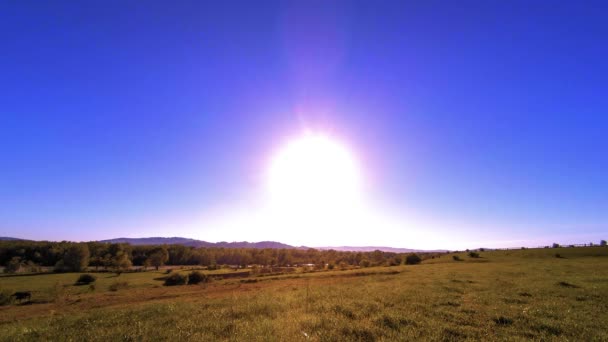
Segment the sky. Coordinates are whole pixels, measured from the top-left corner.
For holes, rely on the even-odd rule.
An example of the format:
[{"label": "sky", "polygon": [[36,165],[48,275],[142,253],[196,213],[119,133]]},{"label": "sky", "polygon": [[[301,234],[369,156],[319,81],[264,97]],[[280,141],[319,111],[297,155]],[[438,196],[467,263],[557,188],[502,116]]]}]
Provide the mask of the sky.
[{"label": "sky", "polygon": [[[121,237],[180,236],[211,241],[273,240],[299,246],[380,246],[453,249],[482,247],[508,247],[597,242],[608,237],[608,25],[605,1],[115,1],[25,1],[0,1],[0,235],[32,239],[85,241]],[[280,153],[308,136],[322,137],[348,156],[350,165],[344,172],[324,146],[284,167],[283,183],[269,177]],[[291,201],[308,187],[294,185],[322,165],[331,177],[322,176],[314,198],[287,208],[270,204],[268,190],[282,183]],[[353,183],[340,182],[344,173],[358,175]],[[357,204],[342,205],[356,191]]]}]

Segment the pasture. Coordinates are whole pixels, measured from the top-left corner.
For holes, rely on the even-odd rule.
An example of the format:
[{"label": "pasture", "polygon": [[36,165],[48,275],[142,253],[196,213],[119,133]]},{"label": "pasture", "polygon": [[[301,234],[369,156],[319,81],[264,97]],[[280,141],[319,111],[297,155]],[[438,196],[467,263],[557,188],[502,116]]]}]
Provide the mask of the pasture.
[{"label": "pasture", "polygon": [[481,258],[470,258],[465,252],[458,255],[464,261],[455,261],[452,254],[424,261],[420,265],[364,268],[341,271],[336,270],[260,277],[231,278],[198,285],[162,286],[163,271],[123,273],[96,273],[94,287],[73,285],[79,273],[0,276],[0,291],[32,291],[32,301],[0,306],[0,341],[63,340],[105,341],[110,340],[141,341],[172,340],[309,341],[482,340],[608,340],[608,247],[513,250],[481,252]]}]

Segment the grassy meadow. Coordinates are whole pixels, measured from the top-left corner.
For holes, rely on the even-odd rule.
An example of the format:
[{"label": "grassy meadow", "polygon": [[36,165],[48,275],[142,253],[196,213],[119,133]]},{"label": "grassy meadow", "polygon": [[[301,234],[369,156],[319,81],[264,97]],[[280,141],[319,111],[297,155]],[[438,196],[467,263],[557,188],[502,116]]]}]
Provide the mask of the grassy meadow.
[{"label": "grassy meadow", "polygon": [[481,258],[471,258],[465,253],[458,254],[462,261],[455,261],[452,254],[426,260],[419,265],[365,268],[218,280],[199,285],[162,286],[163,270],[117,274],[99,272],[94,287],[73,285],[79,273],[0,276],[0,291],[32,291],[32,302],[0,306],[0,341],[54,340],[96,341],[215,340],[258,341],[367,341],[424,340],[445,341],[468,340],[539,340],[608,341],[608,247],[576,248],[535,249],[481,252]]}]

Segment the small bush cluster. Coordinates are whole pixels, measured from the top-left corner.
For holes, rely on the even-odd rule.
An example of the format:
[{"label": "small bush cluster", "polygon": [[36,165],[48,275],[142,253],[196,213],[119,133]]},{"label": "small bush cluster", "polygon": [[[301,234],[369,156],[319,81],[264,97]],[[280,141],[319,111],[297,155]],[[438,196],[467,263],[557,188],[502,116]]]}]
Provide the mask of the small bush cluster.
[{"label": "small bush cluster", "polygon": [[164,283],[165,286],[169,286],[186,285],[186,284],[193,285],[201,283],[205,283],[210,281],[210,278],[205,274],[197,271],[193,271],[185,276],[181,274],[176,272],[171,274],[165,278]]},{"label": "small bush cluster", "polygon": [[96,277],[90,274],[83,274],[81,275],[80,275],[75,284],[76,285],[85,285],[90,284],[96,281]]},{"label": "small bush cluster", "polygon": [[406,257],[405,264],[408,265],[413,265],[420,264],[422,260],[417,254],[411,254]]},{"label": "small bush cluster", "polygon": [[190,285],[208,282],[208,276],[203,273],[196,271],[192,271],[188,276],[188,284]]},{"label": "small bush cluster", "polygon": [[479,253],[475,252],[472,252],[472,251],[468,253],[468,256],[472,258],[478,258],[480,257]]},{"label": "small bush cluster", "polygon": [[502,316],[495,318],[492,320],[498,325],[509,325],[513,324],[513,320],[509,318]]},{"label": "small bush cluster", "polygon": [[182,275],[178,273],[173,273],[169,275],[169,276],[165,278],[164,285],[167,286],[185,285],[188,281],[188,275]]},{"label": "small bush cluster", "polygon": [[456,261],[462,261],[462,260],[458,255],[454,255],[453,257],[452,255],[453,260]]},{"label": "small bush cluster", "polygon": [[399,257],[397,257],[390,259],[388,262],[389,266],[396,266],[401,265],[402,261]]},{"label": "small bush cluster", "polygon": [[362,267],[370,267],[371,265],[370,261],[366,259],[364,259],[360,261],[359,266]]},{"label": "small bush cluster", "polygon": [[111,285],[110,284],[109,290],[112,291],[118,291],[119,289],[123,289],[128,288],[128,282],[124,281],[120,282],[116,282]]},{"label": "small bush cluster", "polygon": [[13,303],[13,301],[14,297],[13,297],[11,292],[7,290],[0,290],[0,306],[9,305]]}]

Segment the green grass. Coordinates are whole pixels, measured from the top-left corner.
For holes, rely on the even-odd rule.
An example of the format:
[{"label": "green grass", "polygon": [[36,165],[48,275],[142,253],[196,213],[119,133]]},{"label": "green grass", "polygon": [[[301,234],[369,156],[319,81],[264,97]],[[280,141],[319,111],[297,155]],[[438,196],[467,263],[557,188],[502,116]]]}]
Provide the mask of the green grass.
[{"label": "green grass", "polygon": [[[85,287],[66,287],[70,293],[64,300],[44,303],[43,296],[52,293],[56,283],[73,283],[79,275],[70,274],[0,277],[0,288],[15,290],[26,289],[36,290],[33,305],[12,305],[0,307],[0,341],[52,340],[152,340],[324,341],[423,340],[608,340],[608,248],[549,249],[481,252],[481,259],[473,259],[461,253],[462,262],[453,261],[451,255],[424,261],[421,265],[374,268],[223,280],[199,286],[162,287],[156,277],[163,276],[163,272],[124,273],[117,278],[110,274],[99,274],[95,291],[91,292]],[[108,287],[117,280],[129,282],[130,287],[116,292],[107,291]],[[566,258],[556,258],[554,253],[559,253]]]}]

